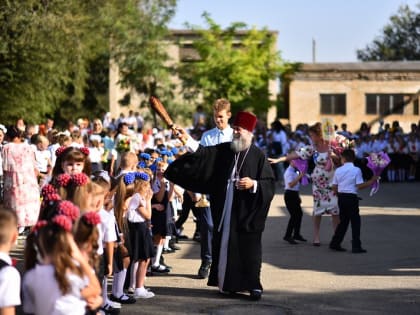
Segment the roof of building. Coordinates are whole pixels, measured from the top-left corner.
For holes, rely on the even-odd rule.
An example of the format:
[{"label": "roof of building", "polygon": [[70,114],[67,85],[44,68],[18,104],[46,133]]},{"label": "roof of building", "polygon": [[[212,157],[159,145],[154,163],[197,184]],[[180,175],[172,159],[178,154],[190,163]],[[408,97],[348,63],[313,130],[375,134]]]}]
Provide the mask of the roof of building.
[{"label": "roof of building", "polygon": [[379,61],[377,62],[356,62],[334,63],[302,63],[302,64],[298,71],[301,72],[330,72],[334,71],[338,72],[355,71],[383,72],[402,71],[420,71],[420,61]]}]

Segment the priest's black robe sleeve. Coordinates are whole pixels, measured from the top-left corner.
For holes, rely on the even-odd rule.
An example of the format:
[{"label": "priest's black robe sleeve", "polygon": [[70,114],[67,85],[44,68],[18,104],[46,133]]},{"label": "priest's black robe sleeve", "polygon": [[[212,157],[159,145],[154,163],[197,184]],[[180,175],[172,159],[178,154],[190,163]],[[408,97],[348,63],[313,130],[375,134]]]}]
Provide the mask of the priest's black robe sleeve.
[{"label": "priest's black robe sleeve", "polygon": [[215,188],[221,184],[225,188],[229,175],[227,170],[232,169],[233,153],[230,149],[229,143],[223,143],[216,146],[212,146],[206,147],[200,146],[196,152],[192,153],[187,153],[178,158],[169,165],[164,175],[168,180],[188,190],[195,192],[207,194],[212,194]]}]

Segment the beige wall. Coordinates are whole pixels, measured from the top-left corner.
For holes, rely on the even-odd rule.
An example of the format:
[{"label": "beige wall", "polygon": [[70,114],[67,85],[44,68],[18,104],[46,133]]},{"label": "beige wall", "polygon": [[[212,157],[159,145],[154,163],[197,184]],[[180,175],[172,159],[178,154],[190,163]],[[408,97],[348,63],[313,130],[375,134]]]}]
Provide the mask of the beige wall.
[{"label": "beige wall", "polygon": [[[112,117],[118,118],[121,112],[127,116],[129,110],[138,111],[145,117],[150,116],[150,108],[145,108],[139,109],[138,105],[141,99],[139,95],[135,91],[127,89],[123,89],[118,85],[119,77],[118,69],[115,64],[111,62],[109,74],[109,110]],[[170,60],[167,64],[172,65],[180,62],[180,47],[172,41],[167,41],[163,43],[166,47]],[[275,101],[279,92],[279,85],[277,80],[271,80],[268,87],[271,101]],[[188,31],[176,31],[181,33],[181,44],[192,42],[197,37],[196,33]],[[170,79],[176,85],[176,89],[174,92],[176,100],[181,97],[181,82],[179,78],[175,76]],[[276,107],[274,106],[267,111],[267,121],[268,125],[276,118],[277,114]],[[121,106],[118,101],[122,99],[126,93],[130,93],[131,97],[131,105],[127,106]],[[276,33],[274,31],[273,35],[277,37]],[[188,121],[189,120],[184,117],[184,120]],[[193,112],[195,109],[195,105],[192,110]],[[199,98],[196,102],[200,102]]]},{"label": "beige wall", "polygon": [[[331,118],[335,124],[339,126],[343,123],[347,123],[349,131],[356,131],[360,126],[363,121],[368,123],[376,119],[377,115],[365,115],[365,93],[385,93],[394,94],[401,93],[413,94],[417,93],[420,88],[420,81],[398,81],[394,80],[386,81],[368,81],[364,80],[328,81],[293,80],[290,85],[290,96],[289,100],[290,108],[290,123],[294,129],[298,123],[306,123],[311,124],[322,120],[322,118]],[[347,115],[320,115],[320,94],[325,94],[346,93],[346,107]],[[391,115],[384,118],[386,123],[398,120],[405,131],[408,131],[411,123],[419,121],[420,116],[404,114],[405,115]],[[372,125],[372,132],[378,131],[378,123]],[[406,107],[405,111],[409,110]]]}]

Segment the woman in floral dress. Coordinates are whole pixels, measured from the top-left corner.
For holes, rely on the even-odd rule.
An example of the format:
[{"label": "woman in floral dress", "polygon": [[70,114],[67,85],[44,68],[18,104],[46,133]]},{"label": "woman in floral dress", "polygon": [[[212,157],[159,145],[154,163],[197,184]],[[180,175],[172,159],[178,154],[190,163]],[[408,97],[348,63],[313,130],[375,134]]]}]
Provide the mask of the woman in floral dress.
[{"label": "woman in floral dress", "polygon": [[37,174],[35,160],[35,154],[30,145],[23,142],[23,132],[14,126],[8,128],[6,136],[9,142],[3,146],[4,192],[4,207],[17,212],[18,220],[19,232],[22,233],[26,227],[33,226],[37,221],[40,209],[40,195],[39,186],[37,180]]},{"label": "woman in floral dress", "polygon": [[332,223],[334,232],[339,222],[339,211],[337,201],[337,197],[331,188],[331,183],[334,173],[334,164],[333,159],[337,159],[337,157],[330,148],[330,143],[323,138],[322,133],[321,123],[317,123],[309,127],[309,135],[312,141],[311,145],[305,146],[294,152],[290,153],[285,157],[281,157],[277,159],[268,159],[272,163],[276,163],[282,161],[286,161],[298,158],[305,159],[312,158],[315,164],[315,167],[311,175],[313,196],[313,215],[314,229],[313,246],[320,246],[320,238],[319,234],[322,215],[332,215]]}]

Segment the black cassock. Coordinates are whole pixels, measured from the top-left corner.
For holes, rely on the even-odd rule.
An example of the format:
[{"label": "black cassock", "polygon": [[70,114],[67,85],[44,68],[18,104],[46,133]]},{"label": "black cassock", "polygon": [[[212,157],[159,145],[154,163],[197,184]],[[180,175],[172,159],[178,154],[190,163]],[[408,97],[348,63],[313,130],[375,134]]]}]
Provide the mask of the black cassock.
[{"label": "black cassock", "polygon": [[[262,151],[254,145],[238,154],[234,153],[230,147],[230,143],[223,143],[218,145],[206,147],[200,146],[196,152],[184,154],[169,165],[165,173],[166,178],[186,189],[198,193],[209,194],[214,225],[212,251],[212,262],[208,282],[209,286],[218,286],[221,290],[229,292],[237,292],[255,289],[262,289],[260,278],[261,262],[262,258],[261,239],[269,209],[275,190],[275,179],[271,167]],[[257,189],[255,194],[250,190],[238,190],[233,188],[232,206],[225,210],[226,215],[221,223],[226,198],[229,179],[236,177],[232,173],[236,161],[236,169],[240,178],[247,177],[257,181]]]}]

